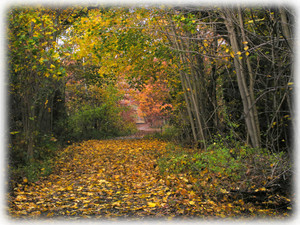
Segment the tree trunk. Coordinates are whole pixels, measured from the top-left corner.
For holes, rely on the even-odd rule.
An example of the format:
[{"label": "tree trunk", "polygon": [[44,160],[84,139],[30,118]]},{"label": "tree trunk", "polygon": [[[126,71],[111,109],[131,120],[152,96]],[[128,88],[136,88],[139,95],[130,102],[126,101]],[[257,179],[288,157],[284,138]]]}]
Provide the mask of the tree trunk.
[{"label": "tree trunk", "polygon": [[[254,90],[254,86],[255,76],[254,76],[250,61],[249,57],[246,56],[246,62],[249,75],[249,92],[251,100],[251,104],[253,104],[255,103]],[[260,128],[259,123],[258,114],[257,110],[256,105],[250,105],[251,109],[253,111],[255,123],[254,125],[256,130],[258,141],[258,143],[261,143],[260,132]],[[240,28],[241,29],[242,39],[243,43],[247,43],[246,35],[245,32],[244,28],[243,15],[240,7],[238,7],[238,13]]]},{"label": "tree trunk", "polygon": [[291,50],[293,46],[292,45],[292,38],[290,30],[288,21],[286,13],[284,8],[282,7],[279,8],[279,9],[281,20],[281,25],[283,33],[284,36],[287,41],[290,48]]},{"label": "tree trunk", "polygon": [[228,10],[230,9],[225,9],[224,19],[225,23],[227,29],[232,49],[234,52],[234,63],[237,79],[239,90],[241,95],[246,124],[248,133],[249,133],[250,139],[253,147],[260,147],[260,134],[256,127],[257,122],[255,121],[254,108],[256,107],[255,102],[251,98],[246,82],[246,74],[245,67],[244,63],[237,53],[241,51],[238,44],[237,32],[235,29],[235,22],[233,18],[235,16]]},{"label": "tree trunk", "polygon": [[34,137],[34,109],[32,106],[30,99],[30,97],[26,95],[24,98],[24,107],[23,118],[24,130],[25,138],[27,146],[27,157],[28,161],[31,161],[33,158]]}]

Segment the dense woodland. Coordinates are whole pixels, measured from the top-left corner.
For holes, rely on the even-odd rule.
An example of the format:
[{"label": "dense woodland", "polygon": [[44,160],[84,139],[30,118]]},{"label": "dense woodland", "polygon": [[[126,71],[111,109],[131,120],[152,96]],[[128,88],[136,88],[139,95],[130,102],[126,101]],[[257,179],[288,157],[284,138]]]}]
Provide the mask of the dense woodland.
[{"label": "dense woodland", "polygon": [[[291,8],[259,6],[250,8],[239,5],[217,7],[179,6],[110,7],[106,6],[53,8],[41,7],[22,7],[10,9],[7,15],[8,62],[9,134],[8,154],[11,191],[20,192],[23,185],[51,176],[55,167],[63,166],[58,158],[77,143],[87,146],[88,140],[111,140],[116,137],[132,135],[137,131],[135,120],[137,115],[132,105],[138,105],[146,121],[161,127],[161,132],[147,138],[169,144],[160,154],[156,155],[159,175],[167,177],[166,185],[182,190],[169,179],[175,174],[182,178],[183,174],[189,174],[192,183],[200,182],[189,197],[205,189],[205,197],[239,193],[244,198],[254,193],[271,196],[280,193],[273,201],[284,207],[277,211],[290,210],[291,193],[294,118],[293,79],[294,46],[294,12]],[[147,202],[150,208],[158,207],[159,203]],[[199,206],[191,199],[187,202],[193,207]],[[218,191],[208,191],[211,186],[218,187]],[[65,190],[73,191],[73,187],[68,186]],[[199,176],[207,178],[201,183]],[[222,180],[225,175],[229,180]]]}]

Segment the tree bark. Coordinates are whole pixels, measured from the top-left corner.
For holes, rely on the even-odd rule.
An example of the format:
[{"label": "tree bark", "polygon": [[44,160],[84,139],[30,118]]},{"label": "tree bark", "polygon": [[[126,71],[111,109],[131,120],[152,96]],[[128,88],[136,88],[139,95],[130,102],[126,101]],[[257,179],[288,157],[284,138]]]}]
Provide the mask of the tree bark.
[{"label": "tree bark", "polygon": [[[253,104],[255,103],[254,90],[254,86],[255,76],[254,76],[250,61],[249,57],[246,57],[246,61],[249,77],[249,92],[251,100],[251,104]],[[254,124],[257,135],[258,143],[261,143],[260,132],[260,128],[259,123],[258,114],[257,110],[256,105],[250,105],[250,106],[253,111],[254,120],[255,124]],[[240,28],[241,29],[242,39],[243,43],[247,43],[247,40],[244,28],[243,15],[240,7],[238,7],[238,16]]]},{"label": "tree bark", "polygon": [[284,8],[282,7],[279,8],[279,9],[281,20],[281,25],[283,33],[283,34],[285,37],[287,41],[290,48],[291,50],[293,46],[292,45],[292,38],[290,30],[288,21],[286,13]]},{"label": "tree bark", "polygon": [[235,29],[235,22],[232,14],[229,9],[224,9],[225,12],[223,16],[224,16],[225,23],[228,33],[232,49],[234,52],[234,65],[237,77],[238,85],[242,100],[243,105],[243,109],[245,117],[246,126],[250,137],[252,146],[255,147],[260,147],[260,140],[259,136],[260,136],[259,132],[256,128],[256,123],[254,113],[254,108],[256,107],[255,103],[251,98],[246,82],[246,72],[244,68],[246,68],[240,56],[236,53],[240,52],[237,35],[237,31]]}]

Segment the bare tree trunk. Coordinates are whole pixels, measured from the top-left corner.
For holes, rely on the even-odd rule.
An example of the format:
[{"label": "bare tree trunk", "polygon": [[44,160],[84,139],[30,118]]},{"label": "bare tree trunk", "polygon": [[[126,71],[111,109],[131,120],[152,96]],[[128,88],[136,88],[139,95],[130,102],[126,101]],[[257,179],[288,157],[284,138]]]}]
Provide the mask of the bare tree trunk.
[{"label": "bare tree trunk", "polygon": [[183,87],[184,97],[186,104],[186,106],[188,114],[189,119],[191,126],[193,137],[196,144],[197,142],[197,137],[194,123],[192,114],[190,104],[188,99],[187,94],[185,90],[186,89],[185,84],[182,73],[181,71],[180,75],[180,79]]},{"label": "bare tree trunk", "polygon": [[244,68],[246,67],[240,57],[237,53],[240,52],[240,47],[239,49],[237,34],[235,28],[235,22],[232,14],[229,9],[225,9],[224,19],[225,23],[227,29],[232,49],[234,52],[234,63],[237,79],[238,85],[242,100],[245,117],[246,124],[247,128],[251,141],[253,147],[260,147],[260,140],[259,136],[260,136],[259,132],[256,128],[256,124],[255,117],[254,113],[255,103],[251,98],[246,82],[246,72]]},{"label": "bare tree trunk", "polygon": [[[191,106],[191,107],[195,113],[195,117],[197,122],[198,127],[198,131],[196,136],[199,136],[199,139],[194,137],[194,140],[201,141],[201,143],[200,144],[202,148],[206,149],[206,144],[205,137],[203,131],[203,127],[201,121],[199,109],[197,106],[196,100],[194,95],[192,91],[193,89],[188,75],[183,72],[181,72],[181,79],[182,85],[188,87],[183,89],[184,93],[186,99],[190,98],[191,104],[186,106]],[[174,35],[176,47],[178,50],[182,50],[184,48],[178,44],[183,42],[181,42],[177,41],[175,28],[172,25],[172,30]],[[195,131],[195,126],[193,123],[193,118],[191,113],[189,113],[190,120],[191,124]],[[186,61],[184,57],[181,53],[180,54],[179,52],[181,61],[184,62]],[[187,105],[189,101],[188,99],[187,103]],[[193,134],[194,136],[194,132],[193,130]]]},{"label": "bare tree trunk", "polygon": [[24,98],[23,118],[24,130],[25,138],[27,146],[27,158],[30,162],[33,158],[33,154],[34,140],[34,108],[33,108],[31,103],[30,96],[26,95]]},{"label": "bare tree trunk", "polygon": [[189,77],[190,76],[185,75],[185,76],[189,90],[188,92],[191,98],[192,104],[193,107],[195,111],[196,119],[199,128],[198,131],[199,135],[199,139],[202,143],[201,144],[201,148],[202,146],[205,150],[206,148],[206,143],[204,134],[203,130],[203,126],[201,120],[199,108],[197,107],[197,103],[194,94],[193,95],[192,91],[193,90],[191,84]]},{"label": "bare tree trunk", "polygon": [[287,41],[290,48],[291,50],[293,46],[292,45],[292,38],[290,30],[288,21],[286,13],[284,8],[282,7],[279,8],[279,9],[281,20],[281,25],[283,33],[283,34],[285,37]]},{"label": "bare tree trunk", "polygon": [[[249,92],[251,100],[251,103],[253,104],[255,103],[254,90],[254,85],[255,77],[251,66],[249,57],[246,57],[246,62],[249,75]],[[253,111],[254,116],[256,133],[257,133],[258,143],[261,143],[260,133],[260,129],[258,115],[257,109],[255,105],[251,105],[250,106]],[[244,28],[243,15],[240,7],[238,7],[238,12],[239,24],[241,29],[242,39],[243,43],[247,43],[246,35],[245,32]]]}]

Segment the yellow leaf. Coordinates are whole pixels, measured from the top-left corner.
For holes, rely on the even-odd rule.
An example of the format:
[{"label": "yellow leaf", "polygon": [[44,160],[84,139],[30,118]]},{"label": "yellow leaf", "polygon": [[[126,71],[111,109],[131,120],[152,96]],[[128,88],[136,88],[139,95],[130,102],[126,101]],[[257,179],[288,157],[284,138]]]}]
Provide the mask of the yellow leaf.
[{"label": "yellow leaf", "polygon": [[221,187],[220,192],[224,194],[230,193],[225,189],[222,189]]},{"label": "yellow leaf", "polygon": [[22,201],[27,200],[26,196],[22,195],[18,195],[15,199],[15,201]]},{"label": "yellow leaf", "polygon": [[193,201],[189,201],[190,206],[191,205],[194,205],[196,203]]},{"label": "yellow leaf", "polygon": [[245,44],[249,44],[248,43],[247,41],[245,41],[241,43]]},{"label": "yellow leaf", "polygon": [[52,64],[51,63],[50,68],[54,68],[56,67]]},{"label": "yellow leaf", "polygon": [[239,51],[235,54],[239,55],[243,54]]},{"label": "yellow leaf", "polygon": [[260,188],[259,188],[255,190],[255,192],[262,191],[266,191],[266,188],[264,187]]},{"label": "yellow leaf", "polygon": [[54,58],[58,58],[59,57],[59,53],[57,51],[53,56]]},{"label": "yellow leaf", "polygon": [[28,181],[28,180],[25,176],[23,179],[24,184],[25,183],[29,182]]},{"label": "yellow leaf", "polygon": [[71,184],[70,186],[67,186],[66,190],[70,191],[74,189],[73,188]]},{"label": "yellow leaf", "polygon": [[250,54],[248,51],[244,54],[247,56]]},{"label": "yellow leaf", "polygon": [[246,51],[250,48],[247,46],[245,46],[244,49]]},{"label": "yellow leaf", "polygon": [[147,203],[149,207],[155,207],[156,205],[156,203],[150,202]]},{"label": "yellow leaf", "polygon": [[115,206],[120,206],[120,201],[115,201],[117,202],[113,202],[112,205]]},{"label": "yellow leaf", "polygon": [[289,86],[293,85],[294,83],[293,82],[289,82],[288,85]]},{"label": "yellow leaf", "polygon": [[192,190],[190,193],[191,196],[194,196],[195,194],[194,190],[193,192]]}]

